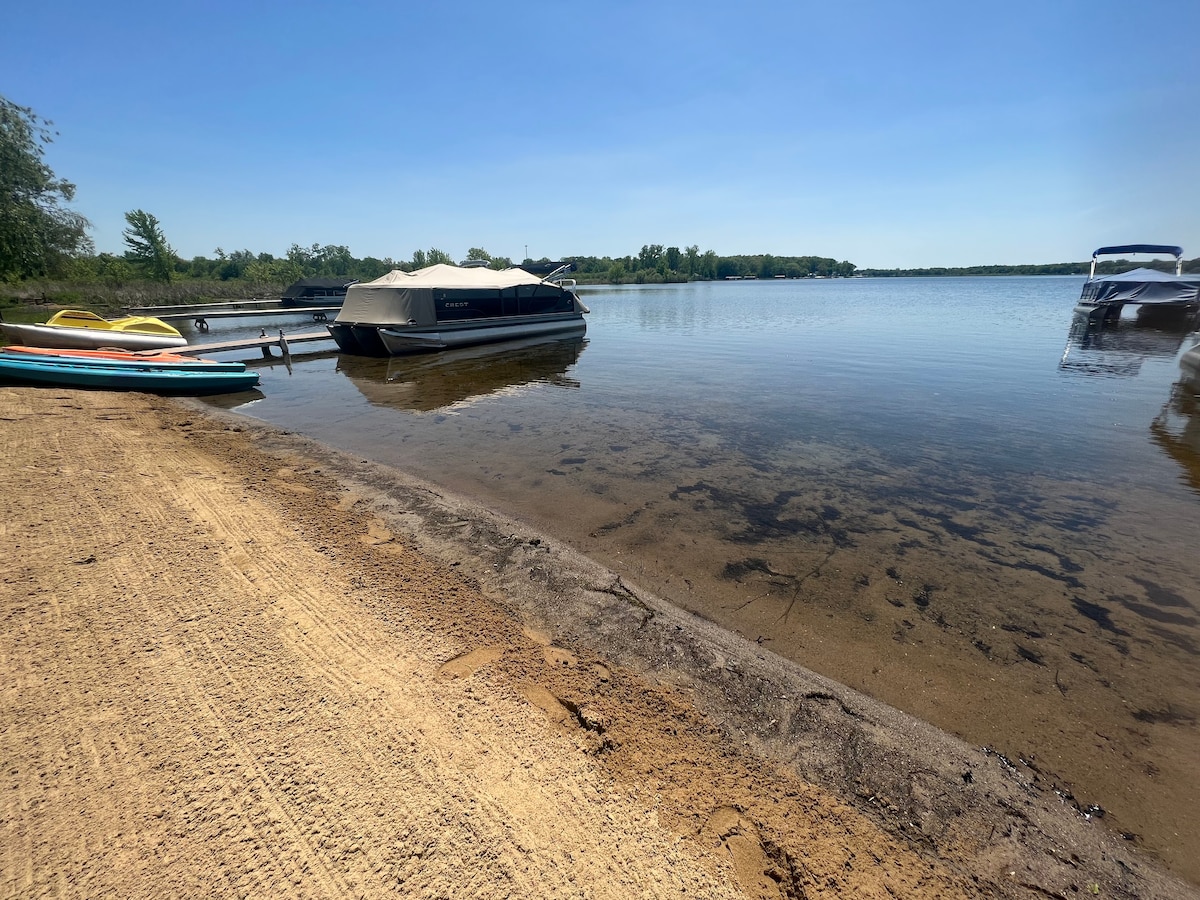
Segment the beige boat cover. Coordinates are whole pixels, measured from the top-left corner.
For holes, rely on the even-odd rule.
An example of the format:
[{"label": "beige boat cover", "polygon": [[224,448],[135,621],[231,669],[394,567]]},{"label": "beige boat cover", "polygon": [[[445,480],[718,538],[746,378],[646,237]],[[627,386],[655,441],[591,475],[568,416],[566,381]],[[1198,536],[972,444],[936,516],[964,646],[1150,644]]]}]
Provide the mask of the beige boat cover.
[{"label": "beige boat cover", "polygon": [[386,326],[411,322],[418,325],[435,325],[436,321],[433,298],[434,291],[457,290],[498,290],[523,285],[537,285],[542,279],[523,270],[515,268],[497,271],[485,268],[465,268],[444,264],[437,264],[411,272],[394,270],[374,281],[350,285],[346,298],[335,321],[339,323]]}]

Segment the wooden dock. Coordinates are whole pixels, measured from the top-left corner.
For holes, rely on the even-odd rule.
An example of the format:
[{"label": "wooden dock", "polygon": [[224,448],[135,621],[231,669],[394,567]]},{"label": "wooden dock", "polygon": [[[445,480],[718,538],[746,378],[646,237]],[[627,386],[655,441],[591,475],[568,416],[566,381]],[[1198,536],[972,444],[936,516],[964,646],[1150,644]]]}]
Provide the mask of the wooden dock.
[{"label": "wooden dock", "polygon": [[172,348],[171,352],[182,355],[201,355],[226,351],[260,348],[264,357],[269,358],[273,357],[272,349],[278,347],[284,359],[290,359],[290,346],[294,344],[322,341],[333,341],[332,335],[326,330],[322,331],[287,335],[280,331],[277,336],[268,336],[264,333],[256,338],[247,338],[201,344],[193,344],[180,348]]},{"label": "wooden dock", "polygon": [[167,322],[191,320],[196,328],[203,333],[208,332],[208,319],[287,316],[310,316],[314,322],[326,322],[330,313],[337,314],[341,306],[302,306],[284,307],[279,300],[250,300],[202,304],[167,306],[129,307],[125,310],[132,315],[151,316]]},{"label": "wooden dock", "polygon": [[225,301],[206,303],[153,306],[125,307],[126,312],[131,315],[139,315],[174,318],[185,318],[196,313],[241,310],[251,311],[266,310],[281,308],[281,301],[268,299],[252,299],[250,300]]},{"label": "wooden dock", "polygon": [[[212,303],[163,306],[128,307],[127,312],[134,315],[152,316],[165,321],[191,320],[201,334],[209,331],[207,320],[240,317],[310,316],[315,323],[327,322],[329,313],[337,313],[341,306],[299,306],[285,307],[279,300],[243,300]],[[276,336],[268,335],[264,327],[258,337],[189,345],[171,351],[183,355],[198,355],[237,350],[259,348],[265,358],[273,358],[272,349],[278,346],[285,361],[290,359],[289,345],[294,344],[334,340],[327,330],[289,335],[280,330]]]}]

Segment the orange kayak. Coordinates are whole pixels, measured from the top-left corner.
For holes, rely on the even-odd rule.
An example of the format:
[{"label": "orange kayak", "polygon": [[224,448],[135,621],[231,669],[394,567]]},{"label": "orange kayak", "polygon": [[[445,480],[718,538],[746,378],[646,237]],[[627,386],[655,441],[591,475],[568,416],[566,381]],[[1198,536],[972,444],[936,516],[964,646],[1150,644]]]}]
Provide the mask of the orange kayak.
[{"label": "orange kayak", "polygon": [[80,349],[52,348],[17,345],[10,345],[3,348],[5,352],[14,352],[35,354],[40,356],[103,359],[132,362],[191,363],[213,363],[214,361],[158,350],[133,351],[114,349]]},{"label": "orange kayak", "polygon": [[43,348],[16,345],[0,348],[0,366],[10,370],[23,372],[22,364],[56,365],[97,369],[141,371],[186,371],[211,373],[222,372],[245,372],[245,363],[199,359],[185,355],[159,351],[140,351]]}]

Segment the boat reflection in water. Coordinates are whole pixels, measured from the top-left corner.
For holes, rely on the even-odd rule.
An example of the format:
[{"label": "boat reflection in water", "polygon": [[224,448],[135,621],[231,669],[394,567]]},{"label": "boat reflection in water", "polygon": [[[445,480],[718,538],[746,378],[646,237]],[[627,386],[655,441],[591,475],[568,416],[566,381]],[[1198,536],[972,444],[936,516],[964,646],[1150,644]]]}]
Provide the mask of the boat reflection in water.
[{"label": "boat reflection in water", "polygon": [[1059,364],[1059,369],[1083,375],[1124,377],[1137,375],[1145,359],[1173,358],[1197,324],[1197,317],[1190,315],[1167,319],[1124,319],[1102,322],[1077,314],[1070,325],[1067,344]]},{"label": "boat reflection in water", "polygon": [[1184,353],[1180,361],[1181,377],[1172,387],[1170,397],[1150,426],[1151,437],[1154,443],[1182,467],[1184,479],[1195,493],[1200,494],[1200,343]]},{"label": "boat reflection in water", "polygon": [[547,384],[570,389],[581,385],[567,373],[576,364],[586,345],[583,326],[576,332],[449,350],[427,355],[377,358],[341,354],[337,364],[337,372],[346,376],[371,404],[422,413],[467,405],[483,398],[535,384]]}]

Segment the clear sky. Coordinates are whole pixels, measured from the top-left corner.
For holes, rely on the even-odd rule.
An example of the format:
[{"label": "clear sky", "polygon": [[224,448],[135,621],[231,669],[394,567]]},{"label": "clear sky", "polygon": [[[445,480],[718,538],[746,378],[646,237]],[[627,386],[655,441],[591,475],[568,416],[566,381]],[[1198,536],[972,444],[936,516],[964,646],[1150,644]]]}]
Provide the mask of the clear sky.
[{"label": "clear sky", "polygon": [[0,13],[0,94],[52,121],[59,135],[45,156],[57,175],[78,185],[75,208],[92,221],[97,251],[123,252],[124,212],[140,208],[157,216],[170,243],[185,259],[222,249],[284,254],[292,244],[345,244],[353,255],[408,260],[415,249],[436,247],[459,259],[473,246],[510,258],[633,254],[649,243],[734,253],[829,256],[867,267],[1036,263],[1086,259],[1103,243],[1181,243],[1188,257],[1200,256],[1200,0],[1015,0],[1005,3],[856,0],[769,2],[424,2],[166,2],[24,0]]}]

